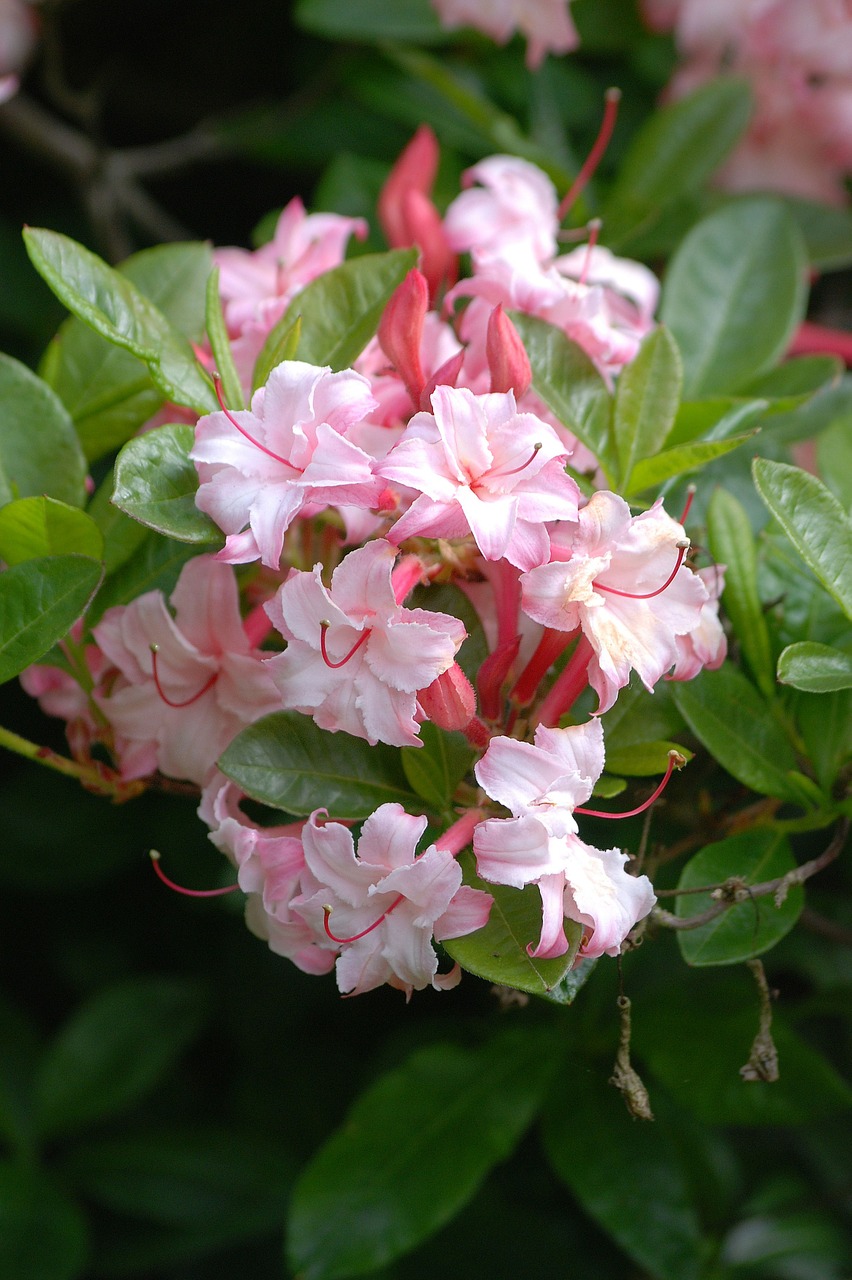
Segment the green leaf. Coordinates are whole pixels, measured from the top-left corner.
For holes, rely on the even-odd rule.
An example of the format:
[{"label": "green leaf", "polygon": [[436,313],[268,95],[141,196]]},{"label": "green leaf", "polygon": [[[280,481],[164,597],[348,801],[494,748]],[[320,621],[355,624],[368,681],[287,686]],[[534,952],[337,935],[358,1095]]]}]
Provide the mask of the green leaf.
[{"label": "green leaf", "polygon": [[731,452],[753,438],[756,432],[752,430],[746,434],[717,441],[703,441],[678,446],[661,452],[654,457],[638,462],[633,470],[631,482],[625,495],[629,497],[656,488],[667,480],[699,469],[715,459]]},{"label": "green leaf", "polygon": [[27,251],[34,266],[68,309],[103,337],[145,362],[155,383],[166,398],[203,414],[216,408],[215,397],[193,354],[190,344],[169,322],[159,309],[132,285],[129,280],[108,266],[99,257],[64,235],[44,229],[28,228],[23,232]]},{"label": "green leaf", "polygon": [[466,970],[487,981],[540,996],[551,996],[572,968],[582,937],[582,927],[566,920],[565,925],[569,946],[566,954],[555,959],[542,960],[531,957],[527,950],[528,944],[537,945],[542,929],[542,908],[540,891],[532,885],[522,890],[484,882],[476,876],[474,856],[464,852],[459,860],[464,872],[465,883],[491,894],[494,900],[488,922],[482,929],[462,937],[445,941],[442,945],[449,955]]},{"label": "green leaf", "polygon": [[197,508],[195,498],[198,488],[198,474],[188,454],[194,442],[194,428],[184,424],[171,424],[152,430],[128,442],[117,457],[112,502],[121,510],[139,522],[175,540],[201,545],[222,543],[222,532],[209,517]]},{"label": "green leaf", "polygon": [[852,215],[847,208],[834,207],[785,195],[784,202],[797,224],[805,242],[811,266],[820,271],[833,271],[852,265]]},{"label": "green leaf", "polygon": [[766,703],[748,679],[727,661],[716,671],[705,670],[693,681],[675,683],[673,690],[675,702],[690,728],[706,748],[731,775],[758,793],[796,801],[800,795],[786,774],[797,767],[792,750]]},{"label": "green leaf", "polygon": [[55,643],[66,635],[85,609],[97,589],[103,571],[100,562],[74,554],[29,560],[0,573],[0,683],[5,682],[41,658]]},{"label": "green leaf", "polygon": [[789,358],[773,369],[749,382],[743,390],[745,395],[778,399],[795,398],[812,395],[824,387],[836,383],[844,371],[843,363],[838,357],[829,355],[805,355]]},{"label": "green leaf", "polygon": [[850,411],[837,418],[817,437],[817,448],[818,473],[846,510],[852,509],[852,405]]},{"label": "green leaf", "polygon": [[659,682],[652,695],[645,689],[634,673],[628,686],[620,692],[615,705],[601,718],[604,727],[607,758],[615,751],[653,740],[664,739],[683,732],[684,723],[674,703],[672,694],[673,682]]},{"label": "green leaf", "polygon": [[679,403],[682,380],[682,364],[676,344],[666,328],[662,325],[646,336],[635,359],[624,368],[618,380],[614,408],[613,428],[619,464],[619,485],[627,488],[634,465],[658,454],[673,426]]},{"label": "green leaf", "polygon": [[693,758],[693,752],[673,741],[659,740],[657,741],[639,742],[607,752],[606,761],[606,769],[616,774],[623,774],[630,777],[640,777],[664,774],[668,766],[670,751],[676,751],[688,761]]},{"label": "green leaf", "polygon": [[611,428],[611,397],[597,369],[583,350],[564,335],[560,329],[538,318],[512,311],[511,317],[522,339],[532,368],[534,389],[567,428],[595,454],[608,476],[615,472],[615,454]]},{"label": "green leaf", "polygon": [[3,407],[2,432],[0,436],[0,505],[16,498],[46,494],[73,505],[82,506],[85,500],[86,463],[71,421],[61,402],[45,382],[13,358],[0,354],[0,401]]},{"label": "green leaf", "polygon": [[769,402],[765,400],[743,400],[732,397],[715,397],[710,399],[684,402],[679,407],[674,426],[667,441],[670,449],[700,439],[706,441],[717,441],[726,439],[754,425],[765,413]]},{"label": "green leaf", "polygon": [[[692,966],[735,964],[762,954],[772,947],[794,927],[804,904],[804,892],[801,886],[792,886],[780,907],[776,906],[772,894],[737,903],[703,926],[676,932],[683,959]],[[784,876],[796,866],[788,840],[780,833],[767,828],[757,828],[706,846],[684,866],[677,888],[692,889],[708,885],[720,885],[734,877],[748,887]],[[684,920],[699,915],[713,906],[716,900],[708,893],[691,893],[676,898],[676,915]]]},{"label": "green leaf", "polygon": [[778,661],[777,675],[780,682],[801,690],[817,693],[832,692],[852,687],[852,654],[823,644],[808,641],[794,643],[783,650]]},{"label": "green leaf", "polygon": [[752,99],[748,84],[744,81],[726,77],[718,77],[685,98],[651,114],[635,136],[621,166],[618,179],[611,193],[604,212],[604,226],[608,243],[628,242],[645,223],[657,221],[662,210],[703,184],[715,170],[745,130],[751,113]]},{"label": "green leaf", "polygon": [[848,615],[852,619],[852,583],[848,571],[852,558],[852,521],[832,493],[815,476],[784,463],[758,458],[753,463],[753,474],[756,487],[763,501],[805,562]]},{"label": "green leaf", "polygon": [[607,1081],[608,1070],[597,1063],[590,1068],[583,1059],[574,1059],[560,1073],[558,1089],[554,1089],[543,1116],[542,1133],[546,1154],[559,1178],[569,1187],[584,1209],[646,1273],[660,1280],[699,1280],[703,1250],[698,1221],[683,1163],[676,1122],[670,1121],[666,1113],[657,1114],[657,1099],[654,1094],[655,1123],[637,1122],[628,1113],[623,1100]]},{"label": "green leaf", "polygon": [[449,804],[459,783],[467,773],[473,761],[474,753],[467,741],[461,733],[447,733],[426,720],[420,727],[420,736],[423,743],[422,748],[406,747],[401,749],[401,761],[406,778],[413,790],[437,811],[444,811]]},{"label": "green leaf", "polygon": [[698,223],[686,237],[669,264],[663,290],[660,318],[671,328],[683,356],[685,394],[689,397],[734,391],[767,370],[783,355],[804,312],[806,297],[806,254],[798,229],[781,201],[758,197],[731,202]]},{"label": "green leaf", "polygon": [[149,535],[149,531],[142,525],[128,517],[111,503],[114,484],[112,468],[98,487],[87,508],[87,512],[101,533],[104,545],[103,555],[106,573],[110,574],[128,559]]},{"label": "green leaf", "polygon": [[292,1267],[305,1280],[335,1280],[370,1272],[404,1254],[435,1232],[468,1202],[492,1166],[510,1154],[535,1114],[560,1055],[553,1035],[530,1027],[504,1031],[476,1050],[441,1043],[415,1052],[399,1069],[382,1077],[356,1101],[343,1125],[315,1155],[296,1187],[290,1211],[288,1250]]},{"label": "green leaf", "polygon": [[132,553],[108,576],[89,611],[87,619],[89,626],[93,627],[108,609],[117,605],[127,605],[147,591],[159,590],[166,596],[170,595],[185,564],[199,552],[195,545],[175,541],[144,529],[144,539]]},{"label": "green leaf", "polygon": [[[70,414],[87,457],[92,462],[119,447],[156,413],[164,397],[154,384],[144,364],[126,350],[112,344],[77,317],[69,317],[62,326],[48,352],[42,372]],[[152,302],[177,329],[192,340],[199,340],[203,334],[205,285],[211,268],[211,248],[204,243],[165,244],[138,252],[115,269]]]},{"label": "green leaf", "polygon": [[436,43],[446,41],[449,37],[438,21],[436,13],[428,0],[395,0],[390,8],[384,0],[352,0],[343,6],[336,0],[299,0],[295,13],[295,21],[307,30],[334,40],[376,42],[391,40],[412,43]]},{"label": "green leaf", "polygon": [[39,1041],[34,1028],[22,1013],[0,994],[0,1135],[5,1143],[24,1156],[31,1158],[36,1145],[33,1100],[33,1082],[40,1053]]},{"label": "green leaf", "polygon": [[218,267],[214,267],[208,278],[206,292],[206,330],[217,372],[221,380],[225,403],[232,409],[245,409],[245,398],[233,355],[225,321],[219,289],[220,272]]},{"label": "green leaf", "polygon": [[95,522],[80,509],[48,497],[28,497],[11,502],[0,509],[0,557],[11,565],[38,557],[62,554],[80,554],[96,560],[103,559],[103,538]]},{"label": "green leaf", "polygon": [[282,331],[302,318],[297,357],[312,364],[339,370],[350,366],[376,332],[383,311],[392,294],[418,260],[416,249],[398,249],[383,254],[365,255],[346,262],[322,274],[298,293],[288,307],[282,322]]},{"label": "green leaf", "polygon": [[183,979],[137,977],[102,990],[71,1017],[45,1055],[38,1081],[41,1129],[46,1138],[75,1131],[104,1118],[120,1113],[152,1090],[197,1034],[206,1012],[204,994],[196,983]]},{"label": "green leaf", "polygon": [[299,712],[287,711],[269,715],[242,731],[228,747],[219,761],[219,767],[251,797],[295,816],[307,816],[318,808],[326,809],[331,818],[355,820],[364,819],[383,803],[395,801],[416,812],[422,807],[416,794],[408,786],[397,749],[381,744],[374,746],[341,731],[333,736]]},{"label": "green leaf", "polygon": [[88,1246],[86,1223],[79,1210],[46,1175],[37,1170],[2,1161],[0,1165],[0,1280],[76,1280],[86,1269]]},{"label": "green leaf", "polygon": [[723,488],[717,486],[710,501],[707,514],[709,546],[714,560],[726,567],[722,603],[731,621],[739,644],[762,693],[771,699],[775,691],[774,666],[767,624],[758,592],[756,544],[748,515],[737,499]]},{"label": "green leaf", "polygon": [[283,324],[284,316],[270,332],[256,360],[253,373],[253,391],[264,385],[272,371],[278,364],[294,358],[299,344],[301,333],[301,317],[297,318],[295,322]]}]

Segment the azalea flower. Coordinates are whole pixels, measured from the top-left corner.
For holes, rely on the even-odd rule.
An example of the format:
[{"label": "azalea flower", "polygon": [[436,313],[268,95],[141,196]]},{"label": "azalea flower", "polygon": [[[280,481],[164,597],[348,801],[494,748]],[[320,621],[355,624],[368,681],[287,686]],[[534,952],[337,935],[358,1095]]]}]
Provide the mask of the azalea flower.
[{"label": "azalea flower", "polygon": [[536,69],[548,52],[561,54],[575,49],[580,41],[568,11],[569,0],[432,0],[443,25],[452,29],[461,26],[470,26],[483,32],[499,43],[506,43],[516,29],[526,36],[528,43],[526,62],[530,69]]}]

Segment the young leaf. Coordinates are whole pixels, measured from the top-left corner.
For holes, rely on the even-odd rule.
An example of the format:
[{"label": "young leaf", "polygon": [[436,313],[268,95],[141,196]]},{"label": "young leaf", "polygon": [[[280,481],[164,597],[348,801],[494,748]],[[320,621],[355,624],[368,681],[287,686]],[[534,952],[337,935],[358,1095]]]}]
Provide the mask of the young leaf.
[{"label": "young leaf", "polygon": [[756,487],[763,501],[803,559],[848,615],[852,619],[852,583],[848,571],[852,558],[852,521],[832,493],[816,477],[793,466],[758,457],[753,463],[753,474]]},{"label": "young leaf", "polygon": [[541,895],[536,887],[529,886],[522,890],[484,882],[475,875],[473,854],[467,853],[460,856],[466,883],[491,894],[495,901],[485,927],[465,936],[447,941],[442,944],[449,955],[466,970],[490,982],[544,997],[550,997],[571,970],[582,938],[582,928],[570,921],[565,922],[569,946],[565,955],[549,960],[539,960],[530,956],[527,947],[538,942],[542,927]]},{"label": "young leaf", "polygon": [[221,380],[225,403],[232,409],[245,409],[245,398],[235,363],[225,322],[219,290],[219,267],[214,267],[208,278],[206,293],[206,307],[205,316],[207,333],[215,363],[216,370]]},{"label": "young leaf", "polygon": [[71,421],[61,402],[45,382],[12,357],[0,354],[0,401],[3,407],[2,431],[0,435],[0,505],[16,498],[46,494],[75,506],[82,506],[85,500],[86,463]]},{"label": "young leaf", "polygon": [[700,441],[675,447],[638,462],[633,470],[630,484],[625,496],[631,497],[650,489],[655,489],[665,481],[697,470],[715,459],[731,452],[754,437],[755,431],[746,434],[715,441]]},{"label": "young leaf", "polygon": [[422,748],[404,747],[401,751],[401,761],[406,778],[413,790],[433,808],[440,812],[447,808],[459,783],[468,771],[473,761],[474,752],[462,734],[443,731],[427,720],[420,726],[420,734],[423,744]]},{"label": "young leaf", "polygon": [[503,1031],[476,1050],[441,1043],[415,1052],[399,1069],[383,1076],[356,1101],[343,1126],[328,1140],[308,1166],[295,1189],[289,1217],[288,1251],[292,1267],[305,1280],[340,1280],[382,1267],[433,1234],[468,1202],[492,1166],[509,1155],[534,1116],[550,1078],[559,1063],[558,1041],[543,1029],[529,1028]]},{"label": "young leaf", "polygon": [[205,1016],[204,992],[192,981],[161,977],[137,977],[104,989],[72,1015],[44,1057],[38,1082],[41,1133],[46,1137],[75,1131],[93,1122],[118,1113],[150,1092],[196,1035]]},{"label": "young leaf", "polygon": [[83,612],[97,589],[102,573],[102,565],[97,561],[81,555],[64,555],[33,559],[11,567],[0,575],[0,684],[8,680],[42,657],[55,643],[66,635]]},{"label": "young leaf", "polygon": [[301,318],[301,329],[297,354],[299,359],[320,366],[329,365],[334,371],[348,367],[362,351],[376,331],[384,308],[392,294],[418,260],[416,249],[398,249],[383,254],[367,255],[347,261],[312,281],[299,292],[287,308],[282,323],[282,332]]},{"label": "young leaf", "polygon": [[[735,964],[765,953],[794,927],[804,904],[804,892],[801,886],[792,886],[779,907],[771,895],[748,899],[734,905],[703,926],[676,932],[681,954],[688,965],[697,966]],[[706,846],[685,865],[678,884],[678,889],[692,889],[707,885],[720,885],[733,877],[747,887],[783,876],[796,866],[788,839],[770,828],[758,828]],[[699,915],[715,904],[709,892],[685,894],[677,898],[675,910],[678,917],[686,919]]]},{"label": "young leaf", "polygon": [[682,380],[682,362],[674,339],[665,327],[661,326],[646,336],[635,359],[624,369],[619,377],[614,406],[613,428],[619,464],[619,484],[627,488],[634,465],[659,453],[673,426],[679,403]]},{"label": "young leaf", "polygon": [[736,637],[761,691],[768,698],[773,698],[775,690],[774,667],[768,629],[757,587],[757,559],[755,541],[748,515],[734,496],[721,487],[717,487],[711,499],[707,514],[709,544],[714,561],[727,567],[722,602],[733,626]]},{"label": "young leaf", "polygon": [[80,554],[95,560],[103,559],[103,538],[95,522],[80,509],[48,497],[26,497],[9,503],[0,509],[0,559],[11,565],[38,557],[66,554]]},{"label": "young leaf", "polygon": [[341,731],[332,738],[308,717],[297,712],[287,711],[269,715],[242,731],[228,747],[219,761],[219,767],[251,797],[295,816],[307,816],[318,808],[326,809],[331,818],[362,820],[385,802],[398,802],[415,812],[422,807],[418,796],[410,789],[401,765],[399,751],[383,744],[372,746]]},{"label": "young leaf", "polygon": [[663,289],[661,320],[671,328],[683,356],[685,394],[690,397],[736,390],[771,367],[786,350],[796,326],[803,319],[806,297],[806,254],[798,229],[781,201],[752,196],[725,205],[693,227],[670,262]]},{"label": "young leaf", "polygon": [[533,387],[562,423],[595,454],[608,476],[614,475],[615,458],[611,427],[611,398],[598,371],[585,352],[554,326],[536,317],[513,312],[511,317],[526,348],[533,374]]},{"label": "young leaf", "polygon": [[67,308],[102,336],[145,362],[157,386],[168,399],[202,413],[215,409],[216,404],[210,384],[202,373],[188,342],[169,322],[158,308],[126,279],[96,255],[62,234],[44,229],[28,228],[23,232],[27,251],[34,266]]},{"label": "young leaf", "polygon": [[800,794],[787,776],[796,766],[792,748],[773,717],[767,704],[754,687],[731,663],[726,662],[716,671],[704,671],[693,681],[674,683],[673,691],[676,705],[691,729],[707,749],[732,776],[759,793],[796,801]]},{"label": "young leaf", "polygon": [[189,455],[194,439],[193,427],[183,424],[171,424],[153,430],[128,442],[121,451],[116,462],[112,503],[137,521],[175,540],[204,545],[218,544],[222,541],[221,531],[210,518],[195,506],[195,497],[198,487],[198,475]]},{"label": "young leaf", "polygon": [[787,646],[779,656],[777,672],[778,680],[797,689],[817,693],[834,692],[852,687],[852,654],[827,645],[814,642],[804,641]]},{"label": "young leaf", "polygon": [[84,1275],[89,1251],[86,1221],[78,1208],[56,1185],[53,1180],[39,1170],[5,1161],[0,1164],[0,1280],[76,1280]]}]

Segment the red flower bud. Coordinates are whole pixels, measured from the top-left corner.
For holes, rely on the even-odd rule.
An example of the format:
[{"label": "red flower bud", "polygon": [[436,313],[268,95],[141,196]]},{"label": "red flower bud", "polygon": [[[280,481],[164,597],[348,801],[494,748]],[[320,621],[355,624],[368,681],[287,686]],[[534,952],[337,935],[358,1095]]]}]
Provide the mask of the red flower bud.
[{"label": "red flower bud", "polygon": [[528,356],[515,326],[503,311],[502,304],[498,304],[491,313],[488,323],[486,339],[486,355],[491,375],[491,391],[503,393],[510,391],[514,392],[516,399],[520,399],[530,387],[532,374]]},{"label": "red flower bud", "polygon": [[475,714],[476,702],[473,688],[456,662],[444,672],[426,688],[418,692],[418,703],[425,717],[443,730],[464,730]]}]

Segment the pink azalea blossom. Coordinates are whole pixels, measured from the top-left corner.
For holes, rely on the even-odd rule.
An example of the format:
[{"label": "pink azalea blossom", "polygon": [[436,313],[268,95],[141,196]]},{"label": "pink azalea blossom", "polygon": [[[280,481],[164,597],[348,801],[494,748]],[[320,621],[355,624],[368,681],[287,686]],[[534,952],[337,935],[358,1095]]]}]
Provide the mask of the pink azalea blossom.
[{"label": "pink azalea blossom", "polygon": [[727,653],[727,639],[718,615],[720,595],[724,587],[725,565],[712,565],[696,572],[707,589],[707,598],[701,607],[697,624],[691,631],[676,637],[676,662],[669,678],[682,681],[691,680],[704,668],[714,670],[721,666]]},{"label": "pink azalea blossom", "polygon": [[629,875],[624,867],[629,858],[617,849],[598,850],[579,840],[573,809],[587,801],[604,764],[603,728],[599,720],[563,729],[537,728],[533,745],[505,737],[495,738],[475,768],[477,780],[491,797],[511,810],[513,818],[490,819],[478,825],[473,835],[478,875],[487,881],[522,888],[531,882],[538,886],[542,899],[543,915],[541,935],[531,954],[539,958],[554,958],[568,951],[563,921],[566,917],[584,926],[585,934],[580,956],[617,955],[630,929],[652,909],[655,899],[648,877]]},{"label": "pink azalea blossom", "polygon": [[662,511],[662,500],[635,518],[624,500],[608,491],[598,491],[579,513],[577,528],[566,528],[566,545],[555,542],[552,562],[533,569],[522,577],[523,609],[535,620],[552,629],[571,632],[580,627],[595,651],[589,667],[589,681],[599,696],[599,712],[607,711],[614,703],[618,690],[627,684],[631,670],[636,670],[649,692],[678,658],[677,638],[695,631],[709,594],[702,579],[681,564],[686,538],[682,527]]},{"label": "pink azalea blossom", "polygon": [[310,715],[321,728],[334,732],[341,730],[374,744],[380,741],[397,746],[420,745],[415,717],[418,693],[450,668],[466,633],[462,623],[449,615],[404,607],[396,601],[391,578],[396,549],[382,539],[350,552],[333,572],[330,590],[322,583],[320,563],[310,572],[292,572],[266,611],[288,643],[286,651],[266,663],[286,707]]},{"label": "pink azalea blossom", "polygon": [[462,936],[485,925],[492,902],[491,895],[463,885],[461,870],[451,853],[432,844],[418,857],[414,852],[427,824],[426,818],[410,815],[398,804],[384,804],[365,821],[356,851],[352,834],[342,823],[320,821],[323,810],[312,814],[303,831],[304,856],[309,874],[303,893],[292,899],[291,909],[310,923],[317,934],[325,931],[342,950],[336,966],[338,987],[345,994],[360,994],[387,983],[407,993],[430,985],[440,990],[455,986],[461,977],[457,965],[447,974],[438,974],[438,959],[431,942]]},{"label": "pink azalea blossom", "polygon": [[481,161],[467,170],[463,176],[464,191],[453,200],[446,212],[444,226],[451,247],[457,251],[470,253],[475,269],[495,257],[510,255],[516,249],[527,248],[539,263],[553,259],[557,251],[557,235],[559,224],[557,193],[549,177],[535,165],[516,156],[494,155]]},{"label": "pink azalea blossom", "polygon": [[259,559],[270,568],[278,569],[286,529],[307,504],[346,505],[368,508],[378,502],[383,485],[372,476],[372,458],[346,436],[377,407],[367,380],[352,370],[337,371],[289,360],[273,370],[265,387],[255,392],[250,410],[218,411],[200,418],[191,454],[201,480],[196,499],[198,507],[212,517],[228,537],[219,558],[233,564]]},{"label": "pink azalea blossom", "polygon": [[93,632],[99,648],[122,675],[111,693],[96,695],[97,703],[118,735],[135,744],[147,763],[143,773],[158,768],[166,775],[203,784],[220,753],[244,726],[281,706],[274,686],[259,653],[252,649],[241,623],[237,588],[232,569],[209,556],[199,556],[185,564],[172,596],[173,618],[160,591],[148,592],[129,604],[108,610]]},{"label": "pink azalea blossom", "polygon": [[547,53],[562,54],[575,49],[580,41],[568,10],[570,0],[432,0],[443,25],[451,29],[463,26],[469,26],[480,30],[500,44],[506,43],[516,30],[525,36],[528,42],[526,61],[531,70],[538,67]]},{"label": "pink azalea blossom", "polygon": [[433,413],[419,413],[412,418],[401,439],[376,470],[378,475],[406,486],[421,494],[387,535],[397,544],[414,535],[455,539],[471,533],[485,560],[505,559],[523,569],[543,562],[549,554],[545,521],[574,518],[578,500],[577,486],[565,473],[566,448],[550,426],[532,414],[518,413],[512,392],[475,396],[469,389],[438,386],[431,398]]}]

